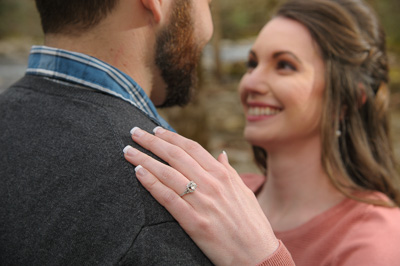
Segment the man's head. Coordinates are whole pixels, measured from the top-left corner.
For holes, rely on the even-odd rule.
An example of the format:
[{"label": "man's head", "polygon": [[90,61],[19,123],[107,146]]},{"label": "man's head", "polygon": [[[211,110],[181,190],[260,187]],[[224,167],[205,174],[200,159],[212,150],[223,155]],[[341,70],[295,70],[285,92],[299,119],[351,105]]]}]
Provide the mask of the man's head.
[{"label": "man's head", "polygon": [[118,68],[133,78],[146,92],[156,105],[163,107],[178,105],[182,106],[188,103],[191,98],[197,75],[196,70],[202,49],[211,37],[213,29],[209,5],[211,0],[116,0],[35,0],[41,18],[43,30],[49,45],[54,47],[86,53],[96,57]]}]

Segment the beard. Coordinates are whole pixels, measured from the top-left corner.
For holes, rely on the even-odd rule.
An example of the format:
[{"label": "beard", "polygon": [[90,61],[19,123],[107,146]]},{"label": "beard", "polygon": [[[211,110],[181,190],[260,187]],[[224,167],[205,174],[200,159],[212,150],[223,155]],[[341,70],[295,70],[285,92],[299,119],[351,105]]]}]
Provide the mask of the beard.
[{"label": "beard", "polygon": [[166,91],[166,99],[159,107],[184,106],[190,102],[193,96],[197,80],[197,68],[201,53],[201,48],[196,44],[194,36],[194,28],[193,21],[191,17],[191,12],[192,8],[191,1],[185,0],[177,0],[172,12],[170,22],[160,33],[157,37],[156,44],[156,56],[155,61],[156,65],[160,70],[162,77],[167,86]]}]

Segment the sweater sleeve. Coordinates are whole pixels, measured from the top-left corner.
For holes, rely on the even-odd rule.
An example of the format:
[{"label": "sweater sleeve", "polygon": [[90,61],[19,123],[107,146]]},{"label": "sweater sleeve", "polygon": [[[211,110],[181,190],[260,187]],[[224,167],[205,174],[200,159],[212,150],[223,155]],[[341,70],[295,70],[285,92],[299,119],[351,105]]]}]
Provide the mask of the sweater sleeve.
[{"label": "sweater sleeve", "polygon": [[295,265],[290,253],[289,252],[282,242],[282,241],[279,240],[279,245],[277,250],[272,254],[266,258],[261,262],[256,265],[258,266],[291,266]]}]

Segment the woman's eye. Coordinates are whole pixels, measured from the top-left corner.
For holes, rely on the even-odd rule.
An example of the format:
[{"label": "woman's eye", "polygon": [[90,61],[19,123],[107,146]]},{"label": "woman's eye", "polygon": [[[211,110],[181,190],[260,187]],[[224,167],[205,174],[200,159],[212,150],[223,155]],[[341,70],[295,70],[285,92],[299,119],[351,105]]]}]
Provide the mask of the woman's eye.
[{"label": "woman's eye", "polygon": [[253,69],[257,67],[258,63],[257,61],[253,60],[248,60],[246,64],[247,68],[249,69]]},{"label": "woman's eye", "polygon": [[283,60],[282,60],[278,62],[277,67],[278,70],[290,70],[295,71],[297,70],[295,66],[291,63],[287,61]]}]

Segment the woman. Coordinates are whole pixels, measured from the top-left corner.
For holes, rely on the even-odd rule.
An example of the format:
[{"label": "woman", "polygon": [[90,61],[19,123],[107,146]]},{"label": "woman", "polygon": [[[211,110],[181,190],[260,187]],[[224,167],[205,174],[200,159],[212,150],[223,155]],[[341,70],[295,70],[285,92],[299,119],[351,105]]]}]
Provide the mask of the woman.
[{"label": "woman", "polygon": [[137,177],[159,202],[166,207],[207,256],[217,265],[293,265],[397,265],[400,261],[398,247],[400,243],[400,188],[389,137],[388,120],[388,71],[384,33],[372,11],[360,0],[293,0],[285,3],[278,10],[275,17],[262,29],[249,55],[248,70],[238,87],[247,121],[244,136],[253,146],[256,161],[264,172],[266,181],[253,189],[257,197],[249,190],[229,163],[225,152],[216,160],[197,144],[178,135],[160,128],[155,128],[155,136],[136,128],[131,131],[133,140],[168,162],[170,167],[152,159],[129,146],[124,149],[126,159],[136,166]]}]

